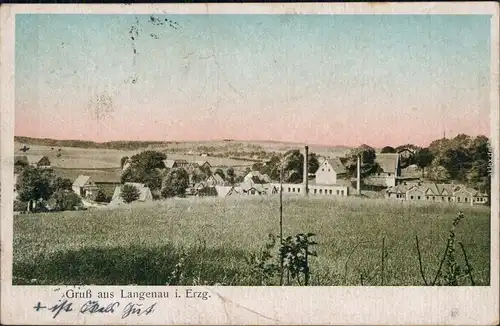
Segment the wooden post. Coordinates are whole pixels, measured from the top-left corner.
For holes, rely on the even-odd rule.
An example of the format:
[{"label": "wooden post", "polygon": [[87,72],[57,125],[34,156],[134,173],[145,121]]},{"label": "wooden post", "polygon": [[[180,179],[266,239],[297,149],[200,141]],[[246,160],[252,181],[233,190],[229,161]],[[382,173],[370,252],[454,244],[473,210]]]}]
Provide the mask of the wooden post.
[{"label": "wooden post", "polygon": [[[280,171],[280,202],[279,215],[280,213],[279,220],[280,243],[280,249],[283,244],[283,191],[283,162],[281,162]],[[284,285],[283,284],[284,278],[284,269],[283,264],[284,266],[283,258],[284,257],[280,256],[280,286]]]},{"label": "wooden post", "polygon": [[360,156],[358,153],[357,158],[357,194],[360,195],[361,195],[361,184],[360,180],[361,180],[360,166],[361,164],[360,160]]}]

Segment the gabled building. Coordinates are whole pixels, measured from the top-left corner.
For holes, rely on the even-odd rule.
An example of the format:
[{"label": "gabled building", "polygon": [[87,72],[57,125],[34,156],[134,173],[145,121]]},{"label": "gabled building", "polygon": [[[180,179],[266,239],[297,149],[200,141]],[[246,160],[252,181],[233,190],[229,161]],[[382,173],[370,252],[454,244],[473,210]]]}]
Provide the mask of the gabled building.
[{"label": "gabled building", "polygon": [[[139,192],[139,198],[135,201],[133,202],[145,202],[152,201],[153,197],[150,188],[141,183],[125,183],[124,185],[131,185],[137,188]],[[121,197],[121,193],[123,186],[123,185],[121,185],[116,187],[110,203],[110,205],[117,205],[125,203]]]},{"label": "gabled building", "polygon": [[90,176],[83,175],[79,175],[73,183],[72,186],[72,190],[78,195],[83,198],[86,198],[91,197],[97,195],[99,188],[91,178]]},{"label": "gabled building", "polygon": [[224,186],[225,184],[225,182],[223,178],[218,174],[213,174],[207,178],[205,182],[207,186],[212,186],[210,187],[217,186]]},{"label": "gabled building", "polygon": [[186,160],[182,159],[174,159],[176,160],[169,159],[165,159],[167,160],[163,160],[165,167],[170,169],[173,168],[186,168],[189,164]]},{"label": "gabled building", "polygon": [[212,167],[208,161],[198,160],[200,161],[195,161],[194,163],[198,165],[200,168],[205,169],[210,169]]},{"label": "gabled building", "polygon": [[315,175],[316,184],[321,185],[333,185],[337,184],[338,179],[347,175],[347,171],[342,163],[339,158],[328,158],[323,161],[316,172]]},{"label": "gabled building", "polygon": [[377,153],[376,156],[375,161],[379,166],[379,171],[365,179],[366,184],[387,187],[392,187],[396,186],[398,179],[401,175],[400,158],[399,154],[395,153]]},{"label": "gabled building", "polygon": [[416,200],[421,200],[437,202],[450,202],[474,204],[486,204],[488,199],[486,195],[476,190],[463,185],[428,183],[420,183],[408,184],[403,184],[388,188],[385,194],[386,198],[411,201]]},{"label": "gabled building", "polygon": [[16,155],[14,158],[14,167],[20,167],[29,166],[41,168],[50,168],[51,164],[51,163],[47,156],[43,156],[23,155],[19,155],[21,156]]}]

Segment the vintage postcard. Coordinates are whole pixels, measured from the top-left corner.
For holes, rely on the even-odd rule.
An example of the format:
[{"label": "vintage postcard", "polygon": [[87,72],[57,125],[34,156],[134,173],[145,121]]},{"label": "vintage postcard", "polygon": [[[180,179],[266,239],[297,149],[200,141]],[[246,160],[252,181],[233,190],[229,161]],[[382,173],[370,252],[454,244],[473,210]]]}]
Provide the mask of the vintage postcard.
[{"label": "vintage postcard", "polygon": [[112,325],[215,324],[495,325],[499,323],[499,12],[495,3],[361,3],[92,5],[6,5],[1,8],[1,324],[108,324]]}]

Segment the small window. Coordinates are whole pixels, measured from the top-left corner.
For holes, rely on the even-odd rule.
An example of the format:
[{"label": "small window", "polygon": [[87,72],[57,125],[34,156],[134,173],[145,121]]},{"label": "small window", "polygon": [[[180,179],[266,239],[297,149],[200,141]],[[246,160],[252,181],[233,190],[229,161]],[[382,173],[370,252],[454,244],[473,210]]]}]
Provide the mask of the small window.
[{"label": "small window", "polygon": [[451,197],[448,197],[448,201],[451,201]]},{"label": "small window", "polygon": [[340,193],[339,189],[338,191],[337,189],[336,194],[339,195]]},{"label": "small window", "polygon": [[328,172],[330,172],[330,169],[328,169]]},{"label": "small window", "polygon": [[460,202],[461,200],[461,198],[459,197],[457,197],[457,201]]},{"label": "small window", "polygon": [[318,193],[317,192],[317,189],[314,189],[314,194]]},{"label": "small window", "polygon": [[329,192],[330,196],[332,194],[332,190],[330,188]]},{"label": "small window", "polygon": [[432,198],[433,202],[435,199],[434,195]]},{"label": "small window", "polygon": [[391,176],[391,173],[388,173],[388,176]]},{"label": "small window", "polygon": [[420,198],[422,197],[418,196],[418,200],[422,199]]},{"label": "small window", "polygon": [[341,190],[341,196],[344,196],[344,190]]},{"label": "small window", "polygon": [[300,188],[299,189],[298,187],[297,192],[300,193]]},{"label": "small window", "polygon": [[292,192],[295,192],[295,188],[292,188]]},{"label": "small window", "polygon": [[288,192],[291,192],[291,188],[289,186],[288,188]]},{"label": "small window", "polygon": [[427,196],[426,198],[428,201],[429,197],[429,196]]},{"label": "small window", "polygon": [[322,189],[319,189],[319,193],[322,194]]},{"label": "small window", "polygon": [[414,196],[410,196],[410,199],[414,199]]},{"label": "small window", "polygon": [[465,202],[468,202],[468,198],[465,198]]},{"label": "small window", "polygon": [[322,171],[324,171],[324,168],[322,168]]}]

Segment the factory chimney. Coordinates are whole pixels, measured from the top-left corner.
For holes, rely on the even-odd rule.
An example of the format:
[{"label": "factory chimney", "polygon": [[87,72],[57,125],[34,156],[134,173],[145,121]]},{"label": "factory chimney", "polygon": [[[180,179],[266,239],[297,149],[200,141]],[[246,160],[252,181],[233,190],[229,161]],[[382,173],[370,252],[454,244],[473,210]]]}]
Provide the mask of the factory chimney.
[{"label": "factory chimney", "polygon": [[307,196],[309,191],[308,184],[308,146],[305,146],[304,159],[303,166],[304,164],[303,171],[303,177],[304,191],[304,195]]},{"label": "factory chimney", "polygon": [[360,155],[357,155],[357,189],[357,194],[360,195],[361,195],[361,179],[360,166],[361,164],[360,159]]}]

